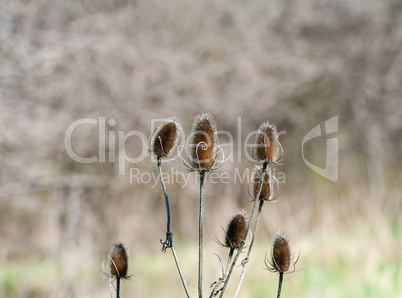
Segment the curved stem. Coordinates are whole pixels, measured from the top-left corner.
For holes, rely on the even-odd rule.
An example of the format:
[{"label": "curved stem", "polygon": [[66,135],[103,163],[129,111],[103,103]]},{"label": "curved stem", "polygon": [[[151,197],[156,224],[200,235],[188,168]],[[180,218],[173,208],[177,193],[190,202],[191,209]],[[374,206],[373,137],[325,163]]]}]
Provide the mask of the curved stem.
[{"label": "curved stem", "polygon": [[205,171],[201,171],[200,174],[200,199],[199,220],[199,260],[198,281],[198,294],[199,298],[202,298],[202,286],[203,264],[203,228],[204,206],[204,185]]},{"label": "curved stem", "polygon": [[169,240],[168,237],[169,239],[168,235],[170,234],[170,212],[169,201],[165,185],[163,181],[161,167],[161,159],[159,158],[157,158],[157,164],[159,177],[164,195],[165,199],[166,208],[167,216],[167,240]]},{"label": "curved stem", "polygon": [[[226,277],[230,266],[234,251],[234,248],[230,248],[230,249],[226,266],[225,271],[223,272],[223,276],[217,281],[209,297],[210,298],[211,298],[218,293],[215,291],[217,290],[219,286],[223,283]],[[221,269],[223,270],[223,268]]]},{"label": "curved stem", "polygon": [[170,231],[170,213],[169,202],[167,193],[165,185],[162,177],[161,164],[161,160],[159,157],[157,160],[157,164],[160,181],[165,198],[166,209],[167,213],[167,225],[166,238],[165,242],[161,243],[163,244],[162,251],[166,251],[167,248],[171,248],[172,252],[176,265],[178,271],[185,291],[188,298],[189,297],[190,297],[188,289],[182,272],[179,263],[178,258],[175,251],[172,238],[173,234]]},{"label": "curved stem", "polygon": [[251,241],[246,258],[247,262],[244,263],[242,271],[240,278],[234,297],[236,297],[240,289],[245,273],[248,262],[254,242],[256,235],[258,223],[262,208],[264,201],[265,200],[260,200],[259,207],[256,217],[254,227]]},{"label": "curved stem", "polygon": [[118,275],[116,278],[116,298],[120,298],[120,278]]},{"label": "curved stem", "polygon": [[232,272],[243,248],[249,231],[252,220],[253,219],[258,200],[257,198],[261,197],[260,196],[261,191],[264,179],[264,176],[267,168],[268,162],[264,162],[262,170],[261,177],[257,193],[255,197],[257,199],[255,199],[253,207],[248,224],[246,229],[244,238],[243,239],[236,255],[233,261],[222,289],[220,297],[223,297],[223,295],[225,291]]},{"label": "curved stem", "polygon": [[228,258],[227,263],[224,274],[224,278],[225,278],[228,272],[230,263],[232,259],[234,251],[234,248],[230,248],[229,254]]},{"label": "curved stem", "polygon": [[281,272],[279,274],[279,278],[278,291],[277,298],[280,298],[281,290],[282,287],[283,275],[285,273]]}]

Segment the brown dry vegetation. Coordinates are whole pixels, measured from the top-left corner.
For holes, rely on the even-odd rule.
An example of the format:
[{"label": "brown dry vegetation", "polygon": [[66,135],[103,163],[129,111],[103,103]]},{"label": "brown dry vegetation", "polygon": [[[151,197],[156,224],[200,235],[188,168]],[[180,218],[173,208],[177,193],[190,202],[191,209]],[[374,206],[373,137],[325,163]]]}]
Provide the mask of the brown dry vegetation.
[{"label": "brown dry vegetation", "polygon": [[[118,175],[118,157],[124,148],[118,144],[118,131],[141,130],[148,138],[151,134],[151,120],[178,115],[185,132],[189,134],[194,116],[202,111],[213,113],[218,130],[227,130],[234,138],[233,161],[226,162],[218,172],[230,172],[230,184],[206,182],[206,209],[205,234],[210,246],[214,245],[212,237],[222,235],[221,227],[238,207],[250,208],[246,183],[234,183],[235,172],[254,167],[247,159],[242,146],[245,137],[266,119],[277,125],[284,150],[284,165],[275,169],[286,174],[286,183],[282,185],[278,203],[265,206],[259,229],[259,242],[268,244],[277,230],[286,231],[295,246],[302,241],[308,242],[312,235],[354,231],[356,226],[367,225],[374,235],[367,249],[377,249],[392,260],[400,257],[402,232],[392,239],[383,238],[393,224],[401,227],[402,109],[402,4],[398,1],[314,1],[212,1],[125,1],[63,1],[59,0],[25,1],[0,1],[0,265],[34,259],[55,262],[61,279],[48,288],[37,290],[29,280],[10,296],[55,297],[93,296],[103,287],[104,298],[108,295],[108,285],[96,269],[85,284],[78,283],[85,260],[100,266],[113,242],[124,241],[133,254],[146,251],[158,254],[166,220],[162,191],[157,183],[130,183],[129,168],[156,174],[156,165],[149,156],[139,163],[127,164],[126,175]],[[338,114],[339,119],[339,179],[335,184],[316,174],[307,167],[301,156],[302,139],[309,130]],[[116,126],[106,125],[105,162],[79,163],[69,158],[64,145],[64,137],[68,126],[79,118],[116,119]],[[172,224],[176,248],[197,240],[197,184],[193,173],[189,185],[170,183],[167,187],[171,202]],[[98,156],[99,131],[95,125],[84,125],[73,134],[73,148],[82,157]],[[305,146],[306,158],[322,166],[325,162],[325,139],[318,139]],[[141,141],[134,137],[127,140],[125,148],[129,156],[139,156],[143,147]],[[116,143],[107,141],[108,131],[116,132]],[[171,166],[181,171],[183,167],[176,161]],[[0,283],[0,296],[8,294]],[[140,276],[142,268],[136,268],[133,275]],[[110,151],[117,162],[108,162]],[[219,142],[227,143],[229,138],[222,136]],[[179,280],[173,279],[172,284],[179,286]],[[170,277],[176,271],[172,264]],[[242,118],[238,132],[238,117]],[[169,172],[168,163],[162,167]]]}]

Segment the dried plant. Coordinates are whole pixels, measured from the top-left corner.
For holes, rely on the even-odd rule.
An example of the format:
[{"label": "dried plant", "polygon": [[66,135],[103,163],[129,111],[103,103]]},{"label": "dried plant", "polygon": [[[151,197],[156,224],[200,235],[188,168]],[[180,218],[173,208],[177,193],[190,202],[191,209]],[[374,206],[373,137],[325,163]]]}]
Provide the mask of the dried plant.
[{"label": "dried plant", "polygon": [[282,147],[278,139],[279,138],[276,126],[273,124],[271,124],[267,121],[260,125],[256,135],[256,139],[254,147],[253,156],[257,161],[263,162],[267,161],[271,164],[280,162],[282,159]]},{"label": "dried plant", "polygon": [[[258,162],[263,162],[262,167],[255,167],[253,174],[253,194],[252,194],[254,203],[249,222],[246,229],[246,234],[248,233],[251,223],[254,221],[253,233],[246,257],[242,262],[243,269],[240,278],[235,294],[237,296],[241,286],[256,236],[258,224],[264,202],[273,200],[276,196],[273,191],[274,185],[272,181],[275,181],[278,190],[278,185],[277,180],[273,177],[270,165],[279,163],[282,159],[283,154],[276,127],[275,125],[271,124],[268,121],[261,124],[257,132],[253,153],[254,158]],[[245,238],[244,238],[234,259],[230,268],[221,292],[220,298],[223,296],[232,272],[244,246]],[[254,215],[258,201],[259,203],[259,208],[254,220]]]},{"label": "dried plant", "polygon": [[203,262],[203,231],[204,209],[204,187],[205,173],[208,171],[213,171],[219,168],[221,164],[214,166],[219,150],[216,125],[214,119],[210,113],[201,113],[195,117],[192,129],[189,147],[190,147],[190,154],[187,148],[187,155],[189,159],[189,164],[182,159],[182,160],[187,168],[192,171],[198,171],[200,175],[200,196],[199,219],[199,255],[198,278],[198,297],[202,297]]},{"label": "dried plant", "polygon": [[283,279],[283,275],[287,273],[293,273],[295,270],[295,266],[299,258],[299,255],[295,260],[293,255],[292,255],[290,246],[287,237],[279,232],[277,232],[274,239],[273,245],[271,251],[271,257],[265,257],[265,263],[268,270],[279,274],[278,292],[277,297],[279,298],[281,293],[282,283]]},{"label": "dried plant", "polygon": [[166,189],[162,176],[161,162],[163,158],[169,157],[176,148],[180,135],[181,128],[179,120],[175,117],[171,117],[158,127],[151,138],[150,145],[150,152],[156,156],[157,160],[157,165],[159,177],[164,195],[167,215],[167,220],[166,237],[165,241],[161,241],[162,247],[162,251],[166,252],[167,247],[171,249],[176,265],[179,274],[187,296],[189,298],[189,293],[185,279],[179,264],[179,261],[173,243],[173,235],[170,230],[170,223],[171,219],[168,195]]},{"label": "dried plant", "polygon": [[[201,173],[207,171],[215,171],[220,167],[224,158],[222,149],[219,145],[218,141],[216,124],[213,116],[209,113],[201,113],[195,117],[194,122],[190,136],[190,139],[185,150],[188,159],[188,163],[181,155],[179,150],[179,156],[187,170],[192,171],[197,171]],[[217,159],[220,152],[222,154],[222,158],[218,161]]]},{"label": "dried plant", "polygon": [[150,149],[149,147],[150,152],[154,154],[158,159],[162,159],[171,156],[173,152],[174,152],[180,137],[181,127],[179,120],[175,117],[169,118],[155,130],[151,138],[150,143]]},{"label": "dried plant", "polygon": [[[235,294],[237,296],[241,286],[256,236],[259,220],[264,202],[275,200],[279,193],[279,184],[272,172],[271,166],[280,162],[283,154],[276,127],[268,122],[264,122],[259,127],[254,146],[253,155],[256,162],[261,162],[262,166],[256,165],[253,170],[250,196],[253,202],[253,207],[249,220],[245,211],[238,211],[231,218],[225,231],[225,238],[223,242],[217,240],[218,243],[229,250],[226,266],[224,269],[221,260],[218,256],[222,266],[222,277],[212,284],[213,289],[209,297],[218,296],[223,297],[226,288],[238,259],[245,245],[248,233],[253,225],[251,241],[246,256],[241,262],[242,270]],[[201,113],[195,117],[189,141],[185,150],[188,162],[181,156],[179,147],[178,154],[184,165],[190,171],[195,171],[199,173],[200,185],[199,226],[199,235],[198,292],[198,297],[202,298],[203,264],[203,232],[204,210],[204,185],[206,172],[217,170],[223,162],[217,162],[218,153],[222,153],[223,160],[223,151],[219,146],[217,130],[215,121],[210,113]],[[161,240],[163,252],[171,248],[187,297],[190,297],[189,292],[174,249],[172,234],[170,230],[170,212],[168,196],[162,176],[161,161],[170,157],[176,148],[180,135],[181,127],[177,118],[169,118],[155,130],[150,140],[150,152],[156,157],[160,181],[165,198],[167,217],[166,241]],[[290,256],[290,249],[284,236],[277,234],[273,248],[271,261],[266,258],[265,262],[269,270],[279,272],[280,278],[278,293],[279,298],[283,274],[289,272],[289,268],[296,263]],[[118,281],[117,291],[119,291],[119,280],[121,276],[116,274],[125,271],[118,270],[117,261],[113,261],[117,270],[111,272],[110,276],[115,276]],[[257,213],[257,204],[259,205]]]},{"label": "dried plant", "polygon": [[127,249],[124,244],[120,243],[116,243],[112,248],[109,253],[108,258],[109,262],[108,263],[109,267],[108,268],[108,272],[105,272],[108,277],[109,277],[110,285],[112,285],[113,280],[116,280],[116,298],[120,298],[120,279],[128,279],[131,277],[127,274],[128,270],[129,258],[129,254]]},{"label": "dried plant", "polygon": [[[264,182],[263,182],[258,200],[270,201],[275,200],[279,193],[279,186],[278,182],[275,177],[271,174],[266,173],[264,176]],[[253,169],[252,177],[251,182],[252,180],[252,201],[256,200],[258,192],[262,174],[262,167],[257,165]]]},{"label": "dried plant", "polygon": [[232,249],[236,249],[240,248],[241,242],[243,239],[245,235],[247,224],[247,216],[246,212],[244,210],[240,211],[239,211],[234,214],[229,222],[228,227],[226,231],[225,244],[224,246],[229,248]]},{"label": "dried plant", "polygon": [[243,240],[245,237],[246,230],[248,221],[247,217],[247,213],[243,210],[236,212],[229,221],[228,226],[225,232],[225,239],[223,243],[217,240],[218,244],[224,247],[229,248],[229,253],[226,266],[224,272],[222,269],[222,277],[212,284],[213,289],[210,295],[210,297],[216,296],[219,292],[218,288],[224,281],[227,275],[232,258],[235,249],[239,249]]}]

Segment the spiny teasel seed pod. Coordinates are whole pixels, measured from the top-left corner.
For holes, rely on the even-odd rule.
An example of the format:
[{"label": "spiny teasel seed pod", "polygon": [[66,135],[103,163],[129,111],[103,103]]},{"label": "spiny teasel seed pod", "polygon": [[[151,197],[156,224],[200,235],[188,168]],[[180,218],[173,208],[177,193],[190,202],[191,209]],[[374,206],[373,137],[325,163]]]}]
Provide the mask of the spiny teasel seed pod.
[{"label": "spiny teasel seed pod", "polygon": [[275,163],[281,160],[282,153],[282,149],[279,141],[277,129],[275,125],[268,122],[268,121],[261,124],[258,130],[256,135],[256,139],[254,147],[253,157],[258,161],[267,161],[270,163]]},{"label": "spiny teasel seed pod", "polygon": [[289,243],[287,237],[279,232],[276,232],[271,252],[271,258],[266,257],[265,263],[267,267],[271,272],[284,273],[294,272],[296,263],[297,263],[298,259],[294,260]]},{"label": "spiny teasel seed pod", "polygon": [[180,137],[181,127],[179,120],[175,117],[169,118],[155,130],[151,138],[150,145],[150,150],[156,157],[161,159],[169,157],[176,147]]},{"label": "spiny teasel seed pod", "polygon": [[[252,175],[252,190],[253,200],[255,200],[257,196],[260,182],[261,181],[262,167],[260,166],[255,166]],[[274,199],[272,195],[271,197],[271,188],[269,182],[269,174],[265,171],[264,177],[264,181],[261,190],[259,198],[259,200],[265,200],[265,201]]]},{"label": "spiny teasel seed pod", "polygon": [[201,113],[195,117],[194,123],[192,129],[190,144],[191,147],[190,152],[190,162],[195,171],[196,170],[201,171],[210,170],[213,165],[215,161],[217,150],[217,131],[215,121],[211,114],[207,113]]},{"label": "spiny teasel seed pod", "polygon": [[239,211],[234,214],[229,222],[228,227],[226,233],[225,243],[224,246],[229,248],[236,249],[240,248],[241,243],[244,238],[248,221],[246,212],[244,210],[240,211]]},{"label": "spiny teasel seed pod", "polygon": [[113,247],[109,253],[109,263],[110,275],[113,276],[124,279],[129,278],[127,275],[129,259],[129,255],[127,250],[124,244],[120,243],[116,243]]},{"label": "spiny teasel seed pod", "polygon": [[286,237],[278,233],[277,233],[275,237],[275,238],[272,250],[272,262],[275,269],[279,272],[286,272],[289,270],[291,262],[291,256],[290,247],[288,241]]}]

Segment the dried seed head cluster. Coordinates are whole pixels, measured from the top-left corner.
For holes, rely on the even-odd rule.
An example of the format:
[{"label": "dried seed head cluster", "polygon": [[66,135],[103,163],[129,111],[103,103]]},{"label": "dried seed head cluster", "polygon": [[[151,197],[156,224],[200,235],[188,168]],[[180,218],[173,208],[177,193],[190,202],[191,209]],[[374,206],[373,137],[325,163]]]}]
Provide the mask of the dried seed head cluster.
[{"label": "dried seed head cluster", "polygon": [[154,133],[151,138],[150,151],[157,157],[161,159],[166,158],[171,155],[177,145],[180,135],[181,128],[179,120],[175,117],[173,117],[168,119],[156,129]]},{"label": "dried seed head cluster", "polygon": [[274,124],[270,124],[268,121],[261,124],[257,132],[254,150],[253,154],[255,159],[258,161],[267,161],[271,163],[278,162],[281,158],[282,153],[281,152],[281,145],[280,145],[276,126]]},{"label": "dried seed head cluster", "polygon": [[239,211],[234,214],[229,222],[228,227],[226,233],[225,244],[224,246],[229,248],[236,249],[240,248],[241,243],[245,235],[247,224],[247,215],[245,211],[243,210],[244,211]]},{"label": "dried seed head cluster", "polygon": [[[255,200],[258,194],[259,185],[261,180],[262,168],[261,166],[255,166],[254,170],[253,171],[252,177],[253,185],[252,183],[253,193],[253,199]],[[274,197],[271,196],[271,189],[269,181],[269,174],[266,172],[264,175],[264,179],[261,190],[260,195],[258,199],[261,200],[270,200]]]},{"label": "dried seed head cluster", "polygon": [[271,255],[271,261],[267,257],[265,262],[267,267],[271,272],[286,273],[293,272],[295,268],[295,264],[297,263],[298,259],[294,262],[290,246],[287,237],[279,232],[277,232],[275,236],[274,241],[272,248]]},{"label": "dried seed head cluster", "polygon": [[116,243],[113,247],[109,253],[109,263],[110,275],[113,276],[121,278],[128,278],[127,274],[128,268],[129,256],[126,248],[124,244],[120,243]]},{"label": "dried seed head cluster", "polygon": [[210,113],[203,113],[196,116],[192,129],[192,137],[190,143],[191,148],[190,155],[190,161],[192,165],[195,169],[200,171],[207,170],[211,169],[215,161],[217,149],[217,131],[215,121]]}]

